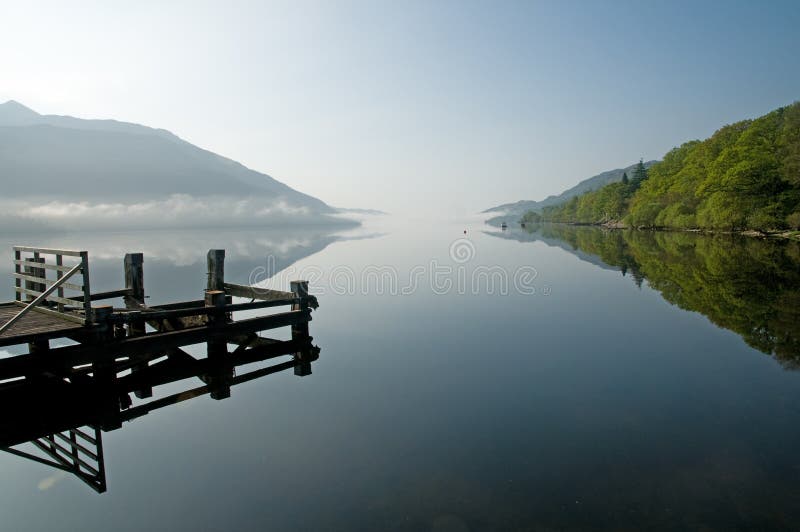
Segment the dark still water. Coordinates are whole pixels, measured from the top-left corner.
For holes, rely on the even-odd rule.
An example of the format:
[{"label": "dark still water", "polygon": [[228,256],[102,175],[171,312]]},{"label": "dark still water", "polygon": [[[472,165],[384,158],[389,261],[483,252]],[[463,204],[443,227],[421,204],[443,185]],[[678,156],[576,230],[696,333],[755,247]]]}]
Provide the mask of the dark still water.
[{"label": "dark still water", "polygon": [[[285,291],[291,278],[307,277],[320,301],[310,331],[321,352],[311,375],[299,378],[290,369],[240,384],[221,402],[202,396],[154,411],[102,435],[108,490],[100,495],[72,475],[9,453],[0,453],[2,530],[638,530],[800,530],[800,373],[793,370],[800,358],[800,256],[797,243],[675,234],[605,232],[590,228],[545,227],[496,233],[479,223],[453,225],[384,218],[347,233],[247,231],[30,236],[8,236],[2,244],[10,260],[0,263],[3,299],[11,300],[11,243],[87,248],[90,252],[93,286],[98,290],[120,288],[124,252],[144,251],[146,290],[152,302],[200,298],[205,281],[205,251],[214,246],[228,249],[227,278],[237,283],[260,282]],[[203,384],[198,381],[156,389],[155,398]],[[3,412],[23,407],[18,404],[2,404]]]}]

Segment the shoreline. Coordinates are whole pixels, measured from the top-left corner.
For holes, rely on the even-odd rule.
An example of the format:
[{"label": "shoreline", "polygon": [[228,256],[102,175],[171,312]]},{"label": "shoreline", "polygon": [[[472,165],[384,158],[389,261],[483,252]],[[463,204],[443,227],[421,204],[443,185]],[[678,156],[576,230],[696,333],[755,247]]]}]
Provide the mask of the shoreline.
[{"label": "shoreline", "polygon": [[717,234],[723,234],[738,235],[756,238],[769,239],[782,239],[787,240],[800,241],[800,231],[794,230],[787,230],[771,232],[767,232],[750,229],[733,231],[698,228],[688,229],[669,227],[649,227],[643,226],[637,227],[628,225],[618,221],[613,221],[600,223],[594,222],[565,222],[543,221],[537,223],[544,224],[559,224],[579,227],[584,226],[597,227],[612,230],[660,231],[667,232],[682,232],[712,235]]},{"label": "shoreline", "polygon": [[601,227],[608,229],[620,229],[646,231],[683,232],[706,234],[733,234],[751,237],[768,239],[773,238],[793,240],[800,241],[800,231],[787,230],[771,232],[766,232],[752,229],[731,231],[727,230],[719,230],[699,228],[687,229],[668,227],[645,227],[647,226],[633,227],[629,226],[621,222],[613,221],[612,222],[592,223],[548,222],[549,223],[564,223],[570,225],[585,225]]}]

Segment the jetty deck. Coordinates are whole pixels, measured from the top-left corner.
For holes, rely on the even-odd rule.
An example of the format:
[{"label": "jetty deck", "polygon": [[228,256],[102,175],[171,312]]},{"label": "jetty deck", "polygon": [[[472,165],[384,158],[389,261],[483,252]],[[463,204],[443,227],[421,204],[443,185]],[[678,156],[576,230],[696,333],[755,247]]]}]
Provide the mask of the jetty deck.
[{"label": "jetty deck", "polygon": [[[229,397],[233,386],[291,368],[300,377],[311,375],[311,364],[320,354],[309,333],[312,310],[318,306],[305,281],[291,281],[289,291],[278,291],[227,282],[224,278],[225,250],[210,250],[207,255],[208,279],[201,298],[152,306],[145,304],[143,255],[137,252],[124,255],[125,288],[107,292],[91,292],[88,252],[14,246],[16,300],[0,304],[0,346],[15,346],[15,355],[0,358],[0,450],[74,474],[100,493],[106,490],[101,433],[161,408],[203,395],[219,400]],[[200,386],[154,399],[154,388],[196,378]],[[261,332],[291,326],[291,340],[264,338]],[[288,305],[287,310],[234,319],[235,312],[269,309]],[[184,347],[205,343],[205,356],[191,355]],[[286,356],[286,360],[254,370],[249,365]],[[237,374],[237,368],[248,364],[248,373]],[[123,300],[120,306],[97,303]],[[248,298],[248,302],[234,303],[233,297]]]},{"label": "jetty deck", "polygon": [[[25,315],[7,330],[0,334],[0,346],[26,342],[44,338],[56,338],[65,336],[84,326],[82,325],[59,317],[37,312],[32,312]],[[20,312],[20,307],[14,303],[0,304],[0,327]]]},{"label": "jetty deck", "polygon": [[[0,304],[0,347],[15,345],[27,346],[27,353],[0,359],[0,382],[45,371],[68,377],[81,365],[102,366],[112,373],[129,369],[131,357],[144,364],[149,358],[142,353],[160,353],[207,340],[209,335],[233,336],[232,341],[247,350],[257,332],[288,326],[292,327],[292,339],[297,340],[308,338],[308,324],[318,301],[308,293],[307,281],[290,282],[290,291],[278,291],[227,282],[224,278],[225,250],[210,250],[207,255],[208,279],[201,298],[152,306],[147,305],[144,290],[144,256],[140,253],[126,253],[123,262],[126,286],[121,289],[99,293],[91,291],[88,251],[81,251],[14,246],[15,301]],[[291,310],[238,320],[233,319],[233,312],[265,309],[288,305]],[[50,340],[67,339],[76,344],[51,348]],[[116,307],[98,302],[123,299],[124,305]],[[234,303],[233,297],[249,298],[250,302]]]}]

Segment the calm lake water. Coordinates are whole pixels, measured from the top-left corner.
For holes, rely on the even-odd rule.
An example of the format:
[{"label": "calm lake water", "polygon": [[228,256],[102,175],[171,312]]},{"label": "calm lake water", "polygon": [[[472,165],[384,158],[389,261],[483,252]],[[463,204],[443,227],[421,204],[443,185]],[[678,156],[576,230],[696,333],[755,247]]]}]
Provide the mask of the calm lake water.
[{"label": "calm lake water", "polygon": [[[287,370],[236,386],[222,402],[204,396],[156,411],[103,434],[108,491],[98,495],[74,476],[8,453],[0,453],[2,530],[563,530],[800,530],[800,372],[800,254],[797,243],[682,234],[605,232],[594,228],[540,227],[501,232],[477,222],[453,224],[380,217],[350,231],[202,231],[77,235],[17,235],[0,238],[9,260],[0,262],[0,296],[12,299],[10,244],[54,245],[89,249],[94,290],[121,288],[123,253],[144,251],[146,291],[151,303],[200,298],[205,282],[205,252],[212,247],[227,248],[226,277],[235,283],[258,282],[285,291],[291,278],[308,277],[320,303],[310,330],[322,353],[303,379]],[[157,397],[183,389],[177,383],[155,391]]]}]

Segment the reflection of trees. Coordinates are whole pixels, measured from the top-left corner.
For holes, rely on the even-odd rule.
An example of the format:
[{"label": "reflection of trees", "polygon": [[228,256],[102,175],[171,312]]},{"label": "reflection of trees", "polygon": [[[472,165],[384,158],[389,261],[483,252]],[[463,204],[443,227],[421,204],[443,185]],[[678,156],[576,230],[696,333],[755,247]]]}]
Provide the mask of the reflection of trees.
[{"label": "reflection of trees", "polygon": [[711,236],[680,232],[625,231],[606,231],[598,228],[548,224],[530,229],[548,238],[558,238],[568,242],[576,249],[598,256],[604,263],[621,268],[623,275],[629,275],[640,285],[643,278],[668,301],[684,309],[702,313],[718,326],[735,331],[751,346],[765,353],[773,355],[787,367],[800,367],[800,242],[762,240],[732,235],[717,235]]}]

